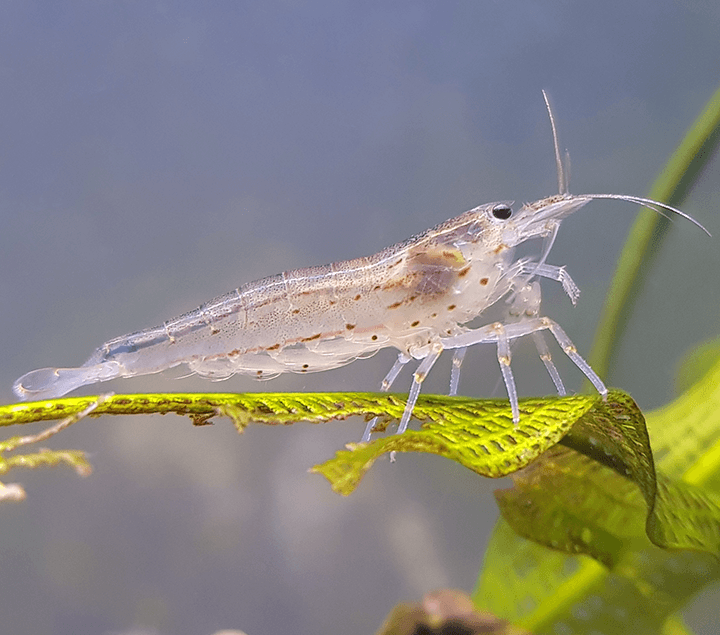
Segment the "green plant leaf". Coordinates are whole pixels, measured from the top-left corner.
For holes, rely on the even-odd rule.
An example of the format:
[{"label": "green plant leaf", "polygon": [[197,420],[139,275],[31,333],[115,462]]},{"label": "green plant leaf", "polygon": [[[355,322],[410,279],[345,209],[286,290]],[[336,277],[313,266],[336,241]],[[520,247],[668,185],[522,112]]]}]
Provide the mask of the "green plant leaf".
[{"label": "green plant leaf", "polygon": [[692,633],[684,623],[684,622],[678,615],[672,615],[665,623],[661,632],[661,635],[692,635]]},{"label": "green plant leaf", "polygon": [[[347,494],[355,488],[366,471],[380,455],[390,452],[427,451],[445,456],[485,476],[500,477],[523,467],[561,439],[578,419],[589,411],[606,408],[627,399],[623,393],[612,392],[606,405],[598,395],[525,399],[520,402],[521,422],[517,426],[513,424],[507,400],[479,400],[462,397],[421,395],[414,411],[414,417],[424,422],[421,430],[410,430],[402,435],[392,435],[377,439],[369,444],[353,444],[350,451],[342,451],[333,459],[313,470],[326,476],[336,491]],[[275,425],[307,421],[318,423],[360,414],[368,420],[378,415],[377,431],[385,429],[389,422],[399,420],[405,406],[405,395],[362,393],[201,394],[153,394],[108,396],[99,404],[96,397],[68,398],[0,406],[0,426],[73,417],[94,406],[91,417],[106,414],[176,413],[190,416],[197,425],[207,424],[213,416],[230,416],[240,432],[251,422]]]},{"label": "green plant leaf", "polygon": [[658,475],[656,494],[647,501],[636,483],[599,463],[570,449],[557,446],[551,449],[525,470],[513,475],[514,487],[495,493],[503,515],[518,534],[551,548],[566,552],[587,554],[609,567],[615,567],[626,551],[647,548],[648,539],[663,549],[684,549],[704,551],[720,556],[720,500],[712,493],[686,483],[672,481],[662,474]]},{"label": "green plant leaf", "polygon": [[[473,596],[478,606],[520,624],[535,633],[554,633],[563,627],[586,632],[596,628],[604,633],[626,632],[629,623],[636,634],[657,633],[668,618],[699,590],[720,578],[718,558],[692,550],[701,549],[718,550],[719,491],[700,488],[720,475],[720,358],[701,380],[670,405],[647,415],[647,422],[658,468],[655,503],[648,511],[646,531],[658,545],[689,550],[676,552],[658,549],[640,531],[647,512],[641,513],[643,498],[648,506],[647,488],[627,485],[632,479],[624,477],[623,461],[595,454],[605,465],[584,457],[569,459],[544,474],[539,465],[536,469],[537,483],[528,477],[529,490],[539,491],[544,500],[530,503],[544,506],[540,520],[562,513],[561,522],[568,521],[568,536],[552,537],[561,546],[593,555],[611,568],[587,558],[560,554],[516,534],[506,521],[499,521],[487,551],[485,564]],[[582,436],[576,427],[562,443],[583,450]],[[570,479],[565,488],[553,476],[553,470]],[[542,522],[523,531],[524,535],[542,531]],[[614,615],[625,615],[628,621],[615,621]],[[573,498],[562,500],[562,488]],[[632,508],[638,509],[638,516],[632,519]],[[557,499],[549,500],[548,488]],[[516,526],[523,521],[512,519]]]},{"label": "green plant leaf", "polygon": [[638,487],[633,481],[619,476],[610,469],[568,448],[557,446],[546,453],[524,471],[513,475],[513,487],[496,491],[496,498],[503,517],[519,535],[551,548],[571,554],[580,553],[589,555],[609,567],[616,563],[624,547],[633,542],[646,543],[645,522],[647,507]]},{"label": "green plant leaf", "polygon": [[696,347],[681,360],[676,373],[675,388],[676,394],[680,395],[698,382],[720,356],[720,337],[714,337]]},{"label": "green plant leaf", "polygon": [[720,470],[720,357],[718,357],[701,380],[671,403],[647,415],[647,424],[656,460],[663,473],[671,478],[698,485],[705,485],[712,481]]},{"label": "green plant leaf", "polygon": [[606,405],[598,395],[559,398],[525,399],[520,402],[520,424],[513,424],[507,401],[491,400],[481,401],[463,398],[445,398],[433,397],[434,405],[431,409],[416,408],[414,415],[425,422],[419,431],[409,430],[403,434],[383,437],[366,444],[348,444],[348,450],[338,452],[336,457],[310,470],[326,477],[336,492],[347,495],[353,491],[365,473],[380,456],[392,452],[427,452],[444,456],[484,476],[495,478],[505,476],[527,465],[560,440],[578,419],[590,412],[604,409],[625,399],[625,394],[612,390]]},{"label": "green plant leaf", "polygon": [[655,635],[663,630],[667,620],[701,589],[720,578],[720,570],[717,559],[711,555],[688,551],[677,552],[662,550],[648,543],[647,548],[627,551],[612,570],[587,557],[565,555],[548,549],[517,535],[505,521],[499,521],[485,556],[484,568],[473,598],[478,606],[523,627],[537,635],[543,634],[600,632],[604,635]]},{"label": "green plant leaf", "polygon": [[[384,393],[330,392],[324,393],[167,393],[106,395],[99,404],[97,396],[62,398],[37,402],[25,402],[0,406],[0,427],[75,417],[90,407],[95,406],[86,416],[93,417],[104,415],[174,414],[190,416],[199,426],[208,423],[213,416],[230,416],[240,432],[250,423],[273,425],[291,425],[298,422],[322,423],[354,416],[363,416],[368,420],[379,416],[375,429],[382,432],[390,423],[399,420],[405,408],[406,396]],[[420,395],[413,413],[413,418],[423,421],[460,427],[464,423],[480,418],[502,436],[504,430],[518,430],[512,422],[509,402],[503,399],[491,400],[435,395]],[[521,401],[521,414],[533,417],[536,422],[573,421],[602,399],[597,395],[589,396],[530,398]],[[529,427],[527,433],[532,436],[539,432]]]}]

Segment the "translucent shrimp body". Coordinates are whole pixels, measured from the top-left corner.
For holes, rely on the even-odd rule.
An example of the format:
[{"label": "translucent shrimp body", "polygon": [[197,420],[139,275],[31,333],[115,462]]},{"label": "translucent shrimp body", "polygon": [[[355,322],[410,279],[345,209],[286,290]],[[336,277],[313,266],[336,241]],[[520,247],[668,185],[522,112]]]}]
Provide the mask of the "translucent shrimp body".
[{"label": "translucent shrimp body", "polygon": [[[568,195],[552,112],[548,106],[553,132],[560,193],[514,209],[511,202],[486,203],[372,256],[312,268],[289,271],[242,286],[164,324],[111,340],[100,346],[80,368],[45,368],[26,373],[12,386],[19,399],[45,399],[61,396],[79,387],[111,379],[159,372],[183,364],[201,376],[220,379],[239,373],[265,380],[286,372],[316,372],[336,368],[391,346],[399,351],[398,358],[381,385],[387,391],[408,361],[419,360],[398,432],[406,430],[423,381],[444,350],[454,349],[450,393],[457,392],[460,369],[468,346],[490,342],[496,346],[499,365],[507,389],[513,421],[520,421],[518,397],[510,365],[512,341],[530,335],[560,395],[566,392],[543,335],[547,331],[604,397],[608,393],[602,381],[579,354],[559,325],[541,314],[541,292],[537,277],[559,281],[574,304],[580,292],[564,268],[545,263],[563,219],[595,199],[616,199],[679,215],[704,228],[686,214],[668,205],[640,197],[612,194]],[[543,251],[537,259],[515,257],[515,247],[533,238],[543,239]],[[489,318],[485,325],[470,329],[466,324],[479,317]],[[374,421],[370,422],[362,439],[369,439]]]},{"label": "translucent shrimp body", "polygon": [[477,208],[373,256],[306,269],[294,270],[247,284],[162,325],[110,340],[99,347],[81,368],[49,368],[32,371],[16,381],[13,387],[18,397],[40,399],[60,396],[83,385],[110,379],[159,372],[183,363],[199,375],[223,379],[239,372],[264,380],[285,372],[312,372],[333,369],[392,345],[411,358],[423,359],[442,337],[456,336],[464,331],[459,325],[472,319],[509,292],[525,263],[513,264],[510,246],[488,250],[488,241],[499,246],[505,229],[493,210],[510,210],[508,203],[491,203]]}]

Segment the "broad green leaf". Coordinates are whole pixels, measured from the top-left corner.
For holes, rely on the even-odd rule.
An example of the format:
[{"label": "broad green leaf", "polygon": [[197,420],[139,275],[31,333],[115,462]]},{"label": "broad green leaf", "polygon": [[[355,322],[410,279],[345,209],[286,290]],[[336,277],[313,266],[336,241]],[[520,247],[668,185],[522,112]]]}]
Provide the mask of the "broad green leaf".
[{"label": "broad green leaf", "polygon": [[647,415],[648,428],[656,459],[664,474],[675,479],[681,478],[687,482],[699,485],[708,483],[720,471],[720,358],[718,358],[701,380],[671,403]]},{"label": "broad green leaf", "polygon": [[[591,411],[602,410],[608,407],[599,396],[576,396],[563,398],[525,399],[520,402],[521,419],[518,425],[513,424],[507,401],[480,401],[461,398],[447,398],[443,407],[438,404],[430,411],[416,408],[415,417],[428,420],[419,431],[409,430],[403,434],[383,437],[366,444],[348,444],[348,450],[338,452],[336,457],[311,470],[326,476],[336,492],[347,495],[353,491],[365,473],[380,456],[392,452],[427,452],[444,456],[486,477],[502,477],[526,466],[562,438],[579,418]],[[625,394],[614,391],[609,395],[609,405],[625,398]]]},{"label": "broad green leaf", "polygon": [[[191,417],[196,424],[204,425],[214,416],[230,416],[240,432],[250,423],[274,425],[289,425],[299,422],[321,423],[353,416],[363,416],[368,420],[376,416],[381,417],[374,429],[382,432],[390,422],[399,421],[405,407],[406,395],[375,393],[344,392],[340,393],[172,393],[107,395],[99,404],[96,396],[65,398],[36,402],[26,402],[0,406],[0,427],[75,417],[93,406],[86,416],[115,415],[161,414],[174,413]],[[500,442],[505,434],[522,430],[519,436],[560,438],[557,431],[538,430],[536,426],[544,422],[552,427],[568,427],[595,404],[602,403],[599,395],[587,396],[533,398],[521,400],[521,414],[526,420],[516,427],[512,422],[508,400],[487,400],[436,395],[420,395],[413,414],[414,419],[461,431],[462,425],[481,419],[487,426],[492,440]],[[472,435],[467,435],[468,442],[472,442]]]},{"label": "broad green leaf", "polygon": [[551,449],[525,470],[513,475],[514,487],[495,493],[504,517],[518,534],[560,551],[588,554],[609,567],[616,565],[626,551],[648,547],[648,540],[665,549],[683,549],[706,551],[720,557],[720,500],[713,493],[683,482],[675,482],[662,475],[658,475],[656,495],[648,504],[636,483],[599,463],[570,449],[559,447]]},{"label": "broad green leaf", "polygon": [[[596,462],[593,466],[584,458],[574,459],[582,465],[555,467],[571,479],[567,487],[573,498],[556,504],[569,518],[570,537],[581,537],[570,546],[592,554],[613,568],[583,557],[561,555],[515,534],[505,521],[500,521],[492,537],[474,597],[480,607],[522,625],[536,633],[554,633],[567,627],[567,632],[587,632],[595,628],[605,633],[626,632],[628,623],[633,625],[633,634],[657,633],[667,619],[700,589],[720,578],[718,558],[692,551],[664,551],[652,545],[638,530],[648,512],[646,492],[638,485],[629,488],[622,462],[607,456],[606,467]],[[659,545],[718,551],[719,490],[700,489],[720,474],[720,359],[701,380],[672,404],[646,416],[659,470],[656,488],[656,503],[650,510],[646,530]],[[561,496],[559,481],[543,482],[553,474],[544,475],[538,466],[536,487],[548,501],[547,489],[552,489],[553,496]],[[579,448],[576,428],[564,442]],[[603,605],[588,618],[588,603],[594,603]],[[622,548],[616,552],[609,536],[621,541]],[[614,614],[628,616],[629,622],[614,622]],[[552,509],[543,509],[544,515],[552,519]],[[637,509],[639,517],[631,520],[633,506]],[[587,501],[573,487],[585,490]],[[602,518],[602,506],[606,506],[606,518]],[[583,484],[583,469],[588,479]]]},{"label": "broad green leaf", "polygon": [[496,528],[487,551],[479,586],[474,595],[474,600],[480,607],[523,627],[536,635],[561,633],[583,635],[596,632],[606,635],[656,635],[662,631],[669,616],[681,608],[699,590],[720,577],[717,559],[710,555],[686,551],[676,552],[662,550],[649,544],[645,549],[630,552],[611,570],[587,557],[566,555],[550,550],[517,535],[506,522],[501,521]]},{"label": "broad green leaf", "polygon": [[678,615],[672,615],[664,624],[660,635],[692,635],[692,633],[684,623],[684,622]]},{"label": "broad green leaf", "polygon": [[688,390],[702,378],[720,356],[720,337],[715,337],[694,348],[680,363],[676,374],[675,389],[678,395]]},{"label": "broad green leaf", "polygon": [[[514,425],[507,400],[479,400],[461,397],[422,395],[414,410],[414,417],[424,422],[421,430],[410,430],[402,435],[390,435],[366,444],[353,444],[350,451],[341,451],[337,457],[313,469],[328,478],[336,491],[347,494],[355,488],[366,471],[380,455],[390,452],[426,451],[446,456],[485,476],[500,477],[521,468],[558,442],[581,416],[591,410],[605,409],[626,399],[621,392],[612,392],[607,405],[597,395],[559,398],[525,399],[520,402],[521,423]],[[405,407],[405,396],[368,393],[196,394],[181,394],[109,395],[99,404],[96,397],[54,399],[49,401],[17,404],[0,407],[0,426],[79,416],[84,410],[95,407],[90,416],[109,414],[175,413],[189,416],[200,426],[216,416],[230,416],[240,432],[251,422],[275,425],[307,421],[317,423],[359,415],[369,418],[379,416],[378,430],[399,419]]]},{"label": "broad green leaf", "polygon": [[[300,421],[316,423],[358,415],[380,415],[387,421],[400,416],[404,408],[404,399],[394,395],[367,393],[154,393],[150,394],[127,394],[109,395],[95,408],[90,416],[109,415],[164,414],[172,413],[190,416],[196,424],[205,424],[213,417],[223,415],[232,416],[239,430],[250,422],[269,424],[290,424]],[[56,399],[36,402],[26,402],[0,406],[0,426],[6,426],[41,421],[56,420],[75,415],[97,402],[97,396]],[[432,409],[435,402],[431,397],[421,397],[419,408]]]},{"label": "broad green leaf", "polygon": [[496,497],[503,517],[518,534],[548,547],[571,554],[581,553],[590,555],[607,566],[615,564],[624,546],[635,543],[645,547],[649,539],[645,536],[645,521],[647,506],[637,485],[629,479],[621,477],[608,468],[568,448],[556,445],[525,470],[513,476],[514,487],[496,491]]}]

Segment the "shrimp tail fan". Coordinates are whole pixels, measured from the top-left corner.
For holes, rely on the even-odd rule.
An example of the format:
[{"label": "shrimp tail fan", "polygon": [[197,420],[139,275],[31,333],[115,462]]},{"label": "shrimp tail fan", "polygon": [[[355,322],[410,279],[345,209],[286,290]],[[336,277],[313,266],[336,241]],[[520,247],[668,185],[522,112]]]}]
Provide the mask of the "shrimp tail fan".
[{"label": "shrimp tail fan", "polygon": [[13,391],[20,400],[42,400],[60,397],[81,386],[111,379],[120,375],[121,366],[116,362],[106,362],[98,364],[74,368],[42,368],[27,373],[13,383]]}]

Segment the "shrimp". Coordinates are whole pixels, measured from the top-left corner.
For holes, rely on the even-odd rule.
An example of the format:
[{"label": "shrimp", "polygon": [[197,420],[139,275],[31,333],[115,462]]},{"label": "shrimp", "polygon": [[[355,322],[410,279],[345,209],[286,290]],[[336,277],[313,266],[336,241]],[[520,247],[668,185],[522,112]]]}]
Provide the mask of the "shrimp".
[{"label": "shrimp", "polygon": [[[484,204],[372,256],[310,268],[289,271],[241,286],[161,325],[112,339],[100,346],[82,366],[75,368],[44,368],[26,373],[13,384],[14,393],[21,399],[57,398],[82,386],[117,378],[156,373],[183,364],[200,376],[221,380],[240,373],[266,380],[286,372],[306,373],[334,369],[390,346],[399,351],[397,360],[382,382],[381,390],[388,391],[405,365],[412,360],[419,360],[397,433],[406,431],[424,380],[444,350],[454,350],[449,394],[457,393],[461,367],[468,347],[478,344],[495,344],[500,369],[507,390],[513,422],[519,422],[520,414],[517,392],[510,364],[512,342],[530,335],[560,396],[567,394],[543,335],[547,331],[605,399],[608,390],[557,323],[541,314],[541,292],[538,277],[558,281],[574,304],[580,292],[565,268],[545,263],[563,220],[595,199],[619,200],[682,216],[708,233],[695,219],[669,205],[641,197],[616,194],[569,195],[552,110],[543,91],[552,129],[560,192],[514,209],[512,200]],[[535,237],[544,241],[540,258],[515,258],[515,247]],[[487,324],[473,329],[466,325],[477,317],[488,318]],[[369,440],[375,420],[369,422],[362,440]]]}]

